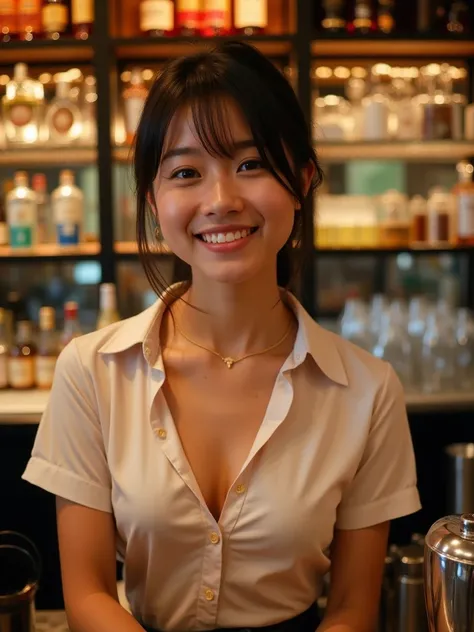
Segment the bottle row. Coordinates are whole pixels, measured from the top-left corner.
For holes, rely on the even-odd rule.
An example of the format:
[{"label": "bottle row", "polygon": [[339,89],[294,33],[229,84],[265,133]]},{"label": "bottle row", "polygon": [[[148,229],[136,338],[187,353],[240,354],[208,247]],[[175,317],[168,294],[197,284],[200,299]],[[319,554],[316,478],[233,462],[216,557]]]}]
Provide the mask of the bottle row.
[{"label": "bottle row", "polygon": [[458,183],[451,192],[439,185],[431,189],[426,200],[418,194],[410,200],[404,193],[394,190],[388,190],[385,194],[374,197],[367,196],[319,194],[316,198],[315,223],[315,243],[320,248],[418,248],[466,246],[474,246],[474,198],[473,165],[465,160],[457,164]]},{"label": "bottle row", "polygon": [[[97,94],[95,77],[91,76],[84,77],[79,69],[72,69],[66,72],[58,73],[53,78],[50,73],[43,73],[39,79],[30,78],[27,64],[19,63],[15,65],[13,77],[7,81],[5,94],[2,98],[2,111],[4,138],[0,137],[0,146],[4,143],[12,147],[49,145],[48,147],[71,145],[75,144],[94,146],[96,142],[96,108]],[[55,93],[49,102],[45,93],[45,85],[49,96],[55,84]]]},{"label": "bottle row", "polygon": [[[79,308],[76,301],[67,301],[64,306],[64,326],[59,332],[56,327],[56,316],[54,308],[45,306],[39,309],[39,325],[37,333],[32,322],[27,319],[24,312],[0,308],[0,389],[9,388],[21,390],[34,388],[47,389],[51,388],[57,359],[62,349],[74,338],[82,334],[79,322]],[[119,321],[120,317],[117,310],[115,284],[102,284],[100,288],[100,308],[96,327],[99,329]],[[15,307],[19,304],[16,300]]]},{"label": "bottle row", "polygon": [[4,182],[4,199],[0,201],[0,245],[8,245],[13,248],[29,248],[42,243],[56,243],[61,246],[75,246],[83,241],[84,196],[81,190],[76,186],[74,173],[69,170],[62,170],[59,176],[59,186],[48,196],[46,178],[44,174],[34,174],[32,182],[33,188],[29,188],[28,175],[24,172],[16,172],[13,182]]},{"label": "bottle row", "polygon": [[92,32],[94,20],[94,0],[0,0],[0,41],[7,42],[16,39],[31,41],[42,37],[53,40],[58,40],[65,36],[71,36],[80,40],[87,40]]},{"label": "bottle row", "polygon": [[339,322],[339,334],[378,357],[388,361],[397,373],[406,391],[413,392],[436,393],[458,391],[472,392],[474,385],[474,321],[472,313],[464,308],[457,309],[442,299],[433,304],[421,297],[412,298],[408,305],[402,300],[389,301],[384,295],[375,295],[369,304],[356,297],[351,297],[347,300]]},{"label": "bottle row", "polygon": [[417,30],[421,32],[428,31],[434,33],[457,35],[470,32],[472,25],[472,18],[468,0],[417,0],[417,2],[402,0],[324,0],[315,3],[318,26],[327,32],[337,34],[346,32],[357,35],[366,35],[376,32],[383,34],[390,34],[397,31],[407,32]]},{"label": "bottle row", "polygon": [[[466,77],[466,70],[445,64],[431,64],[421,67],[393,67],[387,64],[376,64],[367,72],[362,68],[348,79],[344,86],[345,95],[338,94],[335,89],[331,94],[325,88],[323,97],[316,87],[313,109],[316,137],[322,140],[343,141],[380,141],[397,140],[401,141],[424,140],[474,140],[474,106],[458,88],[457,81]],[[324,79],[325,67],[316,68],[316,78]]]}]

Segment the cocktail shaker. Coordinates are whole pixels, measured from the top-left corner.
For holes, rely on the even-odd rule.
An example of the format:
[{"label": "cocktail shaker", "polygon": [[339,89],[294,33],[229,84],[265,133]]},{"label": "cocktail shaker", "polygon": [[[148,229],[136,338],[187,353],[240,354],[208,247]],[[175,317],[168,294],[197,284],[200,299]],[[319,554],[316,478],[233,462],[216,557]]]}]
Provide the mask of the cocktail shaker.
[{"label": "cocktail shaker", "polygon": [[474,514],[449,515],[434,523],[425,538],[425,598],[430,632],[474,632]]}]

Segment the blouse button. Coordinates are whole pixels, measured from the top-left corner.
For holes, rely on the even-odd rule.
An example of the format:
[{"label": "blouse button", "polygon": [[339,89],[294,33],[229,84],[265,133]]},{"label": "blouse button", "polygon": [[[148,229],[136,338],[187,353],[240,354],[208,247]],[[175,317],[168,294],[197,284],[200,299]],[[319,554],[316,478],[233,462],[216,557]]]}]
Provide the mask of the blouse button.
[{"label": "blouse button", "polygon": [[148,358],[150,356],[151,352],[150,347],[146,345],[144,348],[144,352],[146,357]]},{"label": "blouse button", "polygon": [[160,427],[157,432],[159,438],[165,440],[167,436],[167,431],[161,428]]},{"label": "blouse button", "polygon": [[208,589],[205,592],[205,597],[207,601],[211,601],[214,600],[214,593],[212,590]]},{"label": "blouse button", "polygon": [[211,544],[217,545],[220,541],[220,537],[219,534],[215,532],[211,532],[209,536]]},{"label": "blouse button", "polygon": [[246,490],[246,489],[245,485],[241,484],[239,484],[236,488],[236,493],[239,494],[243,494]]}]

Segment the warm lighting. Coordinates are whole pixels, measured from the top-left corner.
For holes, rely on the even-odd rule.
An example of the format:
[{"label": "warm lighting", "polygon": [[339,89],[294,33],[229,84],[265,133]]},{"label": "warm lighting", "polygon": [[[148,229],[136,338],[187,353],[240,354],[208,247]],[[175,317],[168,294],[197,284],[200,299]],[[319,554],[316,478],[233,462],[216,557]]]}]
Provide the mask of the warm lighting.
[{"label": "warm lighting", "polygon": [[354,68],[353,66],[351,73],[354,78],[363,79],[367,77],[367,70],[363,67],[359,66],[355,66]]},{"label": "warm lighting", "polygon": [[126,83],[130,82],[131,78],[131,71],[123,71],[120,77],[122,82]]},{"label": "warm lighting", "polygon": [[154,74],[153,70],[149,69],[146,69],[142,71],[142,77],[144,81],[149,81],[153,79]]},{"label": "warm lighting", "polygon": [[68,80],[72,82],[77,81],[79,81],[82,77],[83,76],[81,70],[77,68],[72,68],[66,73],[68,76]]},{"label": "warm lighting", "polygon": [[350,70],[347,67],[339,66],[335,68],[334,72],[334,76],[338,78],[339,79],[348,79],[351,74]]},{"label": "warm lighting", "polygon": [[0,85],[4,86],[8,84],[10,80],[10,78],[8,75],[4,74],[2,75],[0,75]]},{"label": "warm lighting", "polygon": [[51,82],[52,81],[52,77],[51,73],[46,72],[39,75],[39,81],[43,84],[47,84]]},{"label": "warm lighting", "polygon": [[332,77],[333,73],[333,72],[331,68],[326,66],[321,66],[317,68],[316,69],[315,73],[317,78],[322,79],[328,79]]},{"label": "warm lighting", "polygon": [[96,84],[96,80],[95,76],[90,75],[88,76],[87,76],[85,80],[85,84],[89,86],[95,86]]},{"label": "warm lighting", "polygon": [[372,69],[373,74],[378,76],[385,75],[390,75],[392,69],[390,65],[388,64],[382,63],[378,63],[380,64],[375,64]]}]

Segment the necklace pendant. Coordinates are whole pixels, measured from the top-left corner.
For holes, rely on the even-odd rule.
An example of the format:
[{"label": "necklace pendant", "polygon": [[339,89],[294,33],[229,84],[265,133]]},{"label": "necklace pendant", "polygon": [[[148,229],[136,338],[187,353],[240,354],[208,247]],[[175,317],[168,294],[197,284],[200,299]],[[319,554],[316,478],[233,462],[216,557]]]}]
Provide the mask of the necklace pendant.
[{"label": "necklace pendant", "polygon": [[236,361],[229,357],[228,357],[224,359],[225,364],[226,364],[228,369],[231,369]]}]

